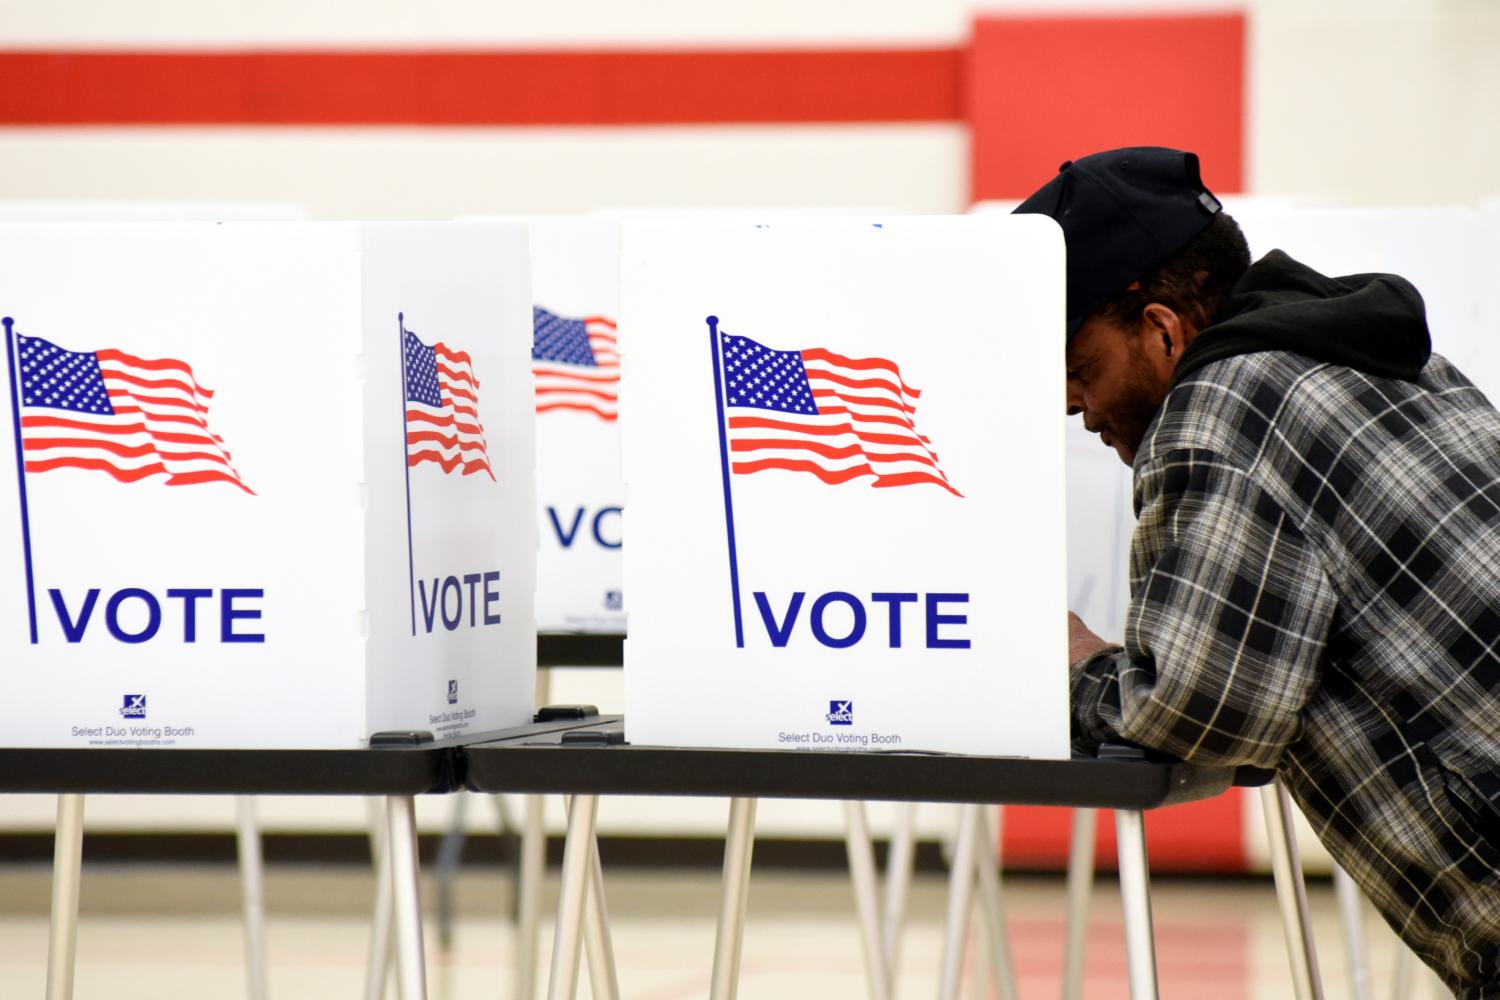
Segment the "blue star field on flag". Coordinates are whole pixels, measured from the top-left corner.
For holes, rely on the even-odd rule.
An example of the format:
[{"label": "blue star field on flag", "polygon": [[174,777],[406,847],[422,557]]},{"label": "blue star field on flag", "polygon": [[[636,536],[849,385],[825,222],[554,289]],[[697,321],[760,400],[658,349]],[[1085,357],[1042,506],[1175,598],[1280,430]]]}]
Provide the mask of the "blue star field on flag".
[{"label": "blue star field on flag", "polygon": [[95,414],[114,414],[101,372],[97,355],[93,352],[74,352],[65,350],[46,340],[18,334],[23,402],[27,406],[43,407]]},{"label": "blue star field on flag", "polygon": [[727,405],[731,407],[750,407],[788,413],[815,414],[819,412],[813,398],[801,352],[796,350],[777,351],[746,337],[723,334],[723,344]]},{"label": "blue star field on flag", "polygon": [[533,360],[549,361],[597,368],[598,363],[589,341],[587,326],[584,320],[559,317],[543,309],[534,307],[534,337],[532,355]]},{"label": "blue star field on flag", "polygon": [[406,330],[404,337],[406,364],[406,388],[408,400],[436,407],[443,407],[438,378],[435,348],[423,344],[417,336]]}]

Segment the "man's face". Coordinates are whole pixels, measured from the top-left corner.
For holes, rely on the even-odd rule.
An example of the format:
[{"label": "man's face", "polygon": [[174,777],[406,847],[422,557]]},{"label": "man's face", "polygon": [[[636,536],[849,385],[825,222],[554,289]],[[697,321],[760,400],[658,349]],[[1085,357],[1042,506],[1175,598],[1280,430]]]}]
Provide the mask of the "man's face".
[{"label": "man's face", "polygon": [[1103,443],[1114,448],[1124,463],[1131,466],[1147,429],[1164,400],[1177,353],[1165,349],[1160,334],[1144,321],[1138,330],[1129,330],[1096,315],[1082,325],[1067,348],[1067,414],[1082,414],[1086,430],[1099,434]]}]

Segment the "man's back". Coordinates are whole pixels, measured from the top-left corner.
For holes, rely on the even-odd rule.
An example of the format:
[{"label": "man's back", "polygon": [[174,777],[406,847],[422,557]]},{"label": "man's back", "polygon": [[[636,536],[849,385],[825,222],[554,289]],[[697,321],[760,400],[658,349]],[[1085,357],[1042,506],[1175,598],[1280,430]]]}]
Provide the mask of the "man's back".
[{"label": "man's back", "polygon": [[1282,351],[1258,351],[1208,363],[1174,386],[1135,461],[1138,526],[1132,553],[1132,608],[1125,645],[1132,659],[1158,659],[1172,682],[1139,687],[1133,697],[1160,700],[1163,712],[1137,711],[1143,741],[1198,757],[1274,765],[1337,858],[1386,914],[1410,913],[1408,940],[1463,983],[1500,983],[1500,440],[1500,414],[1456,368],[1434,355],[1415,382],[1380,376]]}]

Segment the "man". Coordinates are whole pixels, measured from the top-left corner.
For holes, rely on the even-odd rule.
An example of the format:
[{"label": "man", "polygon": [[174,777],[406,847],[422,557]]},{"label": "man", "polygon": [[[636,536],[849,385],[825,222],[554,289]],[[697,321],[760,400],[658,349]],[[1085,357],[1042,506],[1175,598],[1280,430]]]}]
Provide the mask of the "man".
[{"label": "man", "polygon": [[1431,350],[1422,297],[1393,274],[1327,278],[1276,250],[1252,264],[1242,234],[1200,180],[1196,156],[1159,147],[1105,152],[1070,163],[1016,211],[1045,214],[1060,222],[1067,244],[1067,408],[1132,466],[1138,523],[1131,546],[1131,603],[1122,646],[1107,644],[1070,615],[1071,683],[1076,734],[1087,742],[1122,738],[1196,762],[1274,767],[1332,854],[1400,935],[1465,1000],[1500,998],[1500,414],[1461,373]]}]

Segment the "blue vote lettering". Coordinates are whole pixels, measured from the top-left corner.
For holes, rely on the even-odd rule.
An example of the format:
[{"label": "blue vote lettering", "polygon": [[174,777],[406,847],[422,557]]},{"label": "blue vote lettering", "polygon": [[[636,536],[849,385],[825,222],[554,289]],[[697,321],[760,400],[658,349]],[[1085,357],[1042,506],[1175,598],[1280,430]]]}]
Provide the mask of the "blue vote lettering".
[{"label": "blue vote lettering", "polygon": [[[589,513],[588,508],[581,506],[573,508],[567,525],[555,506],[547,506],[546,511],[553,533],[562,549],[572,548]],[[592,536],[596,544],[605,549],[618,549],[622,547],[622,540],[617,530],[606,532],[606,522],[620,517],[623,509],[619,506],[607,506],[595,510],[592,517],[588,518]]]},{"label": "blue vote lettering", "polygon": [[[905,636],[902,625],[904,607],[909,604],[922,606],[924,613],[923,640],[926,649],[971,649],[971,639],[952,634],[951,628],[967,624],[968,615],[949,608],[953,605],[967,605],[970,594],[959,592],[875,592],[870,595],[869,605],[885,605],[887,620],[885,640],[889,648],[902,648]],[[831,591],[814,598],[809,612],[808,629],[818,643],[828,648],[843,649],[860,644],[870,633],[870,610],[864,601],[849,591]],[[783,648],[789,644],[807,595],[801,591],[793,593],[779,616],[766,592],[753,592],[754,601],[767,635],[774,647]],[[830,632],[827,617],[830,607],[837,605],[847,609],[847,631],[844,635]],[[835,621],[844,621],[844,614],[839,614]]]},{"label": "blue vote lettering", "polygon": [[622,540],[617,534],[610,540],[605,539],[601,526],[603,521],[608,515],[618,519],[622,513],[622,508],[618,506],[611,506],[598,509],[592,520],[592,533],[597,544],[606,549],[619,549],[622,545]]},{"label": "blue vote lettering", "polygon": [[[182,622],[181,638],[184,643],[197,643],[199,634],[198,609],[200,600],[212,601],[216,591],[211,588],[168,588],[162,598],[146,588],[126,587],[113,592],[105,601],[103,615],[105,628],[116,641],[128,644],[145,643],[161,635],[172,602],[179,602]],[[219,590],[219,642],[224,643],[262,643],[266,641],[265,633],[240,630],[236,622],[260,620],[262,610],[240,603],[248,599],[265,597],[261,588],[226,588]],[[60,588],[49,588],[48,593],[65,641],[76,644],[84,640],[97,609],[102,592],[100,588],[89,588],[75,613]]]},{"label": "blue vote lettering", "polygon": [[430,634],[439,623],[447,631],[453,631],[464,625],[469,628],[499,624],[503,618],[497,608],[500,598],[498,589],[499,571],[433,577],[430,590],[426,579],[418,580],[419,597],[426,631]]},{"label": "blue vote lettering", "polygon": [[560,521],[557,509],[549,505],[546,510],[554,532],[560,545],[564,548],[570,548],[582,523],[585,512],[583,507],[576,508],[571,524],[565,531]]}]

